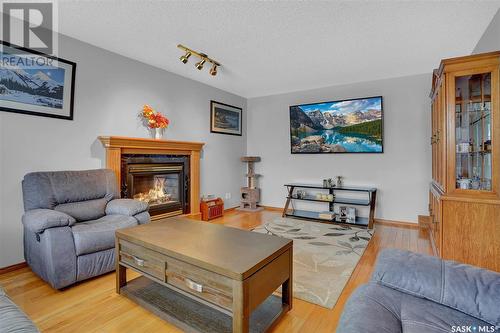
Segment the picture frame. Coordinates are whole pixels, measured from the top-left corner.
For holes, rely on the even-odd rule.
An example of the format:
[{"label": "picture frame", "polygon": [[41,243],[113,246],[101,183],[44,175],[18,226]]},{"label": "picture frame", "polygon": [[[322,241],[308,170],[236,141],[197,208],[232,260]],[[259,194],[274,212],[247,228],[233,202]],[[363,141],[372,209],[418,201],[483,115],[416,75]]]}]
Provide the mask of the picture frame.
[{"label": "picture frame", "polygon": [[68,120],[73,120],[74,114],[74,98],[76,63],[68,60],[45,54],[41,52],[12,44],[4,41],[0,41],[0,111]]},{"label": "picture frame", "polygon": [[242,136],[242,108],[219,102],[211,100],[210,105],[210,132],[214,133],[230,135]]},{"label": "picture frame", "polygon": [[340,206],[339,209],[339,220],[343,222],[345,222],[348,218],[348,207],[346,206]]}]

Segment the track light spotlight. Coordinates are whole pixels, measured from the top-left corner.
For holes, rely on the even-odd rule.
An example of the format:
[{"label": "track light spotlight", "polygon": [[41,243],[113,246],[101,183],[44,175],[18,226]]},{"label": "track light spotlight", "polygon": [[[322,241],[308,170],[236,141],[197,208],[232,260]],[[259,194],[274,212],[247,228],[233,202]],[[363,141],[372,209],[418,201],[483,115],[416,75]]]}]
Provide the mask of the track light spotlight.
[{"label": "track light spotlight", "polygon": [[181,62],[185,64],[187,63],[190,56],[191,56],[191,52],[187,51],[186,54],[180,57]]},{"label": "track light spotlight", "polygon": [[201,70],[203,69],[203,66],[206,61],[205,59],[201,59],[200,61],[195,64],[196,69]]},{"label": "track light spotlight", "polygon": [[214,64],[209,71],[210,75],[215,76],[217,75],[217,65]]}]

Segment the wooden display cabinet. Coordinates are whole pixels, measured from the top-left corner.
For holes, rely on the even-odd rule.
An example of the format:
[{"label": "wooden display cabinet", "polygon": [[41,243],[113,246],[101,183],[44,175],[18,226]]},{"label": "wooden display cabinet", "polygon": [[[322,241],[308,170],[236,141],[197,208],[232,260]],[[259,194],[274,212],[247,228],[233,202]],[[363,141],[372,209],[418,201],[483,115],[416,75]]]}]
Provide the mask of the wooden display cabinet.
[{"label": "wooden display cabinet", "polygon": [[482,54],[443,60],[438,69],[434,70],[431,95],[432,103],[432,181],[430,187],[429,203],[432,242],[436,251],[442,258],[454,260],[494,270],[500,271],[500,117],[499,103],[500,87],[500,52]]}]

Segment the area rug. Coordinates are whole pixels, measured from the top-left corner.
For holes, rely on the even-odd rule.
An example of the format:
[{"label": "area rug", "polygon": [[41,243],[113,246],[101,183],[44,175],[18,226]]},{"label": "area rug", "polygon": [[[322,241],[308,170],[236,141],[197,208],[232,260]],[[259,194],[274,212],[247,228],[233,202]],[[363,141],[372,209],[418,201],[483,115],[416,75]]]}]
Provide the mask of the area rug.
[{"label": "area rug", "polygon": [[331,309],[335,304],[372,236],[372,230],[363,229],[344,225],[335,225],[288,218],[278,218],[271,222],[267,222],[252,231],[292,239],[294,244],[293,252],[293,289],[294,297]]}]

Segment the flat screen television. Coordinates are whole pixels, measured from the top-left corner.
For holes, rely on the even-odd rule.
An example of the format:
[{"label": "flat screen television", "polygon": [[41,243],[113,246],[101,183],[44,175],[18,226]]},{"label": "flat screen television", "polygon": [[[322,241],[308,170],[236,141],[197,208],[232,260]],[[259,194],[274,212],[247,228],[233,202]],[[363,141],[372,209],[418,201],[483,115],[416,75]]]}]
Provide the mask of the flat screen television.
[{"label": "flat screen television", "polygon": [[290,130],[291,154],[331,153],[383,153],[383,96],[372,97],[290,106]]}]

